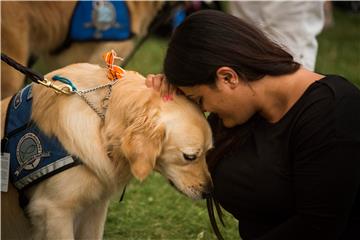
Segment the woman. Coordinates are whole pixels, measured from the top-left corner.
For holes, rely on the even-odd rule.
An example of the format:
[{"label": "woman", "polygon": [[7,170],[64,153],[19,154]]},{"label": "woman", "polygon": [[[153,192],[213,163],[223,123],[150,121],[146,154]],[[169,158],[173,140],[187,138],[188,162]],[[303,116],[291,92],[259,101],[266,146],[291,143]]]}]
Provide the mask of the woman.
[{"label": "woman", "polygon": [[360,91],[343,77],[318,74],[304,68],[294,61],[292,56],[277,45],[266,38],[262,32],[235,17],[216,11],[207,10],[196,13],[187,18],[184,23],[177,28],[170,41],[164,64],[164,72],[167,82],[163,81],[164,75],[148,75],[147,85],[157,89],[166,87],[167,83],[180,89],[187,97],[195,102],[205,111],[213,113],[208,117],[214,133],[215,149],[208,155],[214,184],[214,198],[238,220],[239,232],[243,239],[279,240],[314,239],[360,239]]}]

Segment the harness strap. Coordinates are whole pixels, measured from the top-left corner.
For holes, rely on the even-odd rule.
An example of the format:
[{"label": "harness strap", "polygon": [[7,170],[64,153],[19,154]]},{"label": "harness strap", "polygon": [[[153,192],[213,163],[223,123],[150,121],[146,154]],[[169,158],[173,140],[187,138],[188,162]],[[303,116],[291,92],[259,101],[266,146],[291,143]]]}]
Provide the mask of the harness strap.
[{"label": "harness strap", "polygon": [[81,160],[79,158],[73,157],[74,161],[73,163],[69,164],[64,167],[60,169],[58,169],[50,173],[49,173],[45,176],[34,181],[30,184],[23,188],[19,190],[18,189],[19,195],[19,204],[22,209],[26,212],[25,210],[30,201],[28,197],[26,196],[25,191],[32,186],[35,185],[40,182],[57,174],[68,169],[82,164]]},{"label": "harness strap", "polygon": [[[4,153],[6,148],[7,148],[7,144],[10,138],[15,135],[23,131],[28,127],[30,123],[28,123],[14,130],[9,133],[6,133],[5,131],[4,138],[1,139],[1,153]],[[7,121],[6,119],[5,125],[7,125]],[[6,127],[5,129],[7,129]],[[7,119],[7,116],[6,117]]]},{"label": "harness strap", "polygon": [[[5,118],[5,123],[4,136],[1,140],[1,153],[4,153],[5,151],[6,146],[8,142],[8,135],[7,131],[8,127],[8,121],[10,109],[10,104],[9,104],[7,110],[7,112]],[[15,96],[16,95],[13,95],[9,103],[14,102],[13,101],[13,100]]]}]

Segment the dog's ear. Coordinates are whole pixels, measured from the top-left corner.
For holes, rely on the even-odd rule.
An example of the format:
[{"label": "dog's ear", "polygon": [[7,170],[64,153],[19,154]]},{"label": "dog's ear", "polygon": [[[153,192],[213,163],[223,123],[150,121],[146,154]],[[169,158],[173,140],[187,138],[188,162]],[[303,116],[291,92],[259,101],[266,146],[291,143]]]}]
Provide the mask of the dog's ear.
[{"label": "dog's ear", "polygon": [[156,114],[143,113],[143,114],[136,116],[136,118],[132,120],[130,124],[126,129],[122,138],[121,144],[121,148],[124,155],[129,161],[131,171],[134,177],[141,181],[145,179],[155,167],[157,157],[159,156],[162,150],[163,141],[165,136],[165,127],[161,124],[156,123]]}]

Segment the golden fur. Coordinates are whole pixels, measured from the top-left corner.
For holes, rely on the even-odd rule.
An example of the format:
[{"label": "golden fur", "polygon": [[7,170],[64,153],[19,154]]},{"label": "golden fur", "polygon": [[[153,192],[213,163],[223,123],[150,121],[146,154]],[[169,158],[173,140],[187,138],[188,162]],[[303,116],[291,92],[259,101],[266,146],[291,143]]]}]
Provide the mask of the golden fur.
[{"label": "golden fur", "polygon": [[[205,153],[212,146],[210,129],[204,116],[196,106],[182,96],[175,96],[173,101],[163,101],[158,92],[145,86],[144,77],[135,72],[127,71],[124,79],[114,85],[104,121],[76,94],[69,96],[55,94],[52,90],[36,84],[33,87],[33,107],[32,118],[47,135],[56,136],[70,154],[77,156],[82,160],[83,164],[69,169],[51,177],[27,190],[26,194],[30,200],[27,211],[31,219],[30,223],[18,205],[18,193],[10,183],[8,193],[2,193],[2,239],[28,239],[31,235],[35,239],[49,239],[55,237],[59,239],[101,239],[110,197],[116,193],[120,192],[133,176],[141,181],[154,169],[174,183],[176,188],[193,199],[201,198],[202,194],[210,191],[211,181],[205,159]],[[71,65],[45,75],[48,79],[57,74],[72,80],[79,89],[91,88],[108,82],[105,69],[95,65],[83,63]],[[4,123],[9,97],[1,102],[2,126],[1,136],[3,137]],[[90,96],[92,102],[99,103],[105,94],[104,90],[98,90]],[[193,161],[184,160],[183,154],[195,154],[198,158]],[[31,224],[34,230],[30,235]]]},{"label": "golden fur", "polygon": [[[124,41],[90,42],[73,42],[70,47],[56,55],[50,55],[50,53],[62,45],[66,38],[72,13],[77,2],[63,1],[49,1],[45,2],[37,1],[1,1],[1,51],[25,66],[31,56],[43,57],[49,69],[54,69],[78,62],[100,63],[102,54],[110,49],[114,49],[121,54],[122,57],[127,57],[134,48],[134,39]],[[149,25],[160,9],[164,2],[162,1],[128,1],[127,3],[131,18],[131,29],[135,36],[142,36],[146,34]],[[24,76],[20,73],[3,63],[1,65],[1,94],[2,98],[12,95],[22,87],[24,80]]]}]

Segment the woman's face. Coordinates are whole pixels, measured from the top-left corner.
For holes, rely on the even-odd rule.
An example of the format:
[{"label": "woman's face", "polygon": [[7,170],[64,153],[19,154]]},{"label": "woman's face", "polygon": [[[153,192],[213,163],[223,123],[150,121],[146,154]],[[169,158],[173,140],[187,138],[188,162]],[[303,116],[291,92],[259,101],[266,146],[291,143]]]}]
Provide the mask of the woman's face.
[{"label": "woman's face", "polygon": [[191,87],[179,87],[189,99],[198,104],[202,111],[216,113],[222,120],[225,127],[232,127],[239,124],[245,123],[256,111],[253,92],[249,85],[243,82],[238,82],[234,84],[228,82],[218,78],[215,86],[205,85],[198,85]]}]

